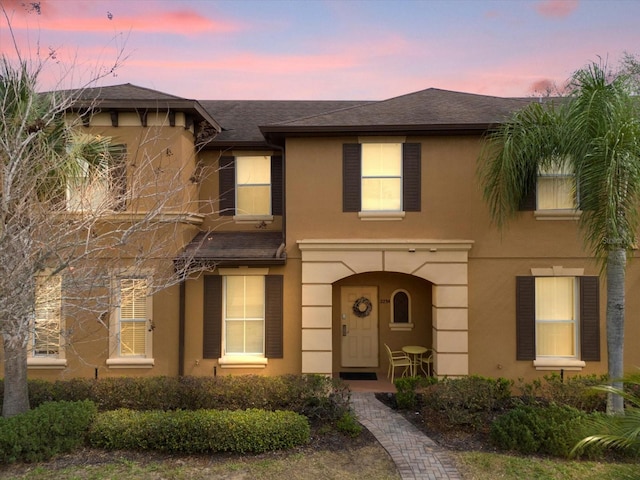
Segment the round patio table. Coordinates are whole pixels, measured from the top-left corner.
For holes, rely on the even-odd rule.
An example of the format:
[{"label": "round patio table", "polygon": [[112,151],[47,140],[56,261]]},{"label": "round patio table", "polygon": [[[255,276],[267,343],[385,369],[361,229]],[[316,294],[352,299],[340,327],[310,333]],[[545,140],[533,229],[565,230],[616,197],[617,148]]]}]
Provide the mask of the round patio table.
[{"label": "round patio table", "polygon": [[428,349],[422,346],[411,345],[409,346],[403,346],[401,350],[410,355],[412,360],[411,365],[411,376],[417,376],[417,367],[421,361],[422,354],[426,353]]}]

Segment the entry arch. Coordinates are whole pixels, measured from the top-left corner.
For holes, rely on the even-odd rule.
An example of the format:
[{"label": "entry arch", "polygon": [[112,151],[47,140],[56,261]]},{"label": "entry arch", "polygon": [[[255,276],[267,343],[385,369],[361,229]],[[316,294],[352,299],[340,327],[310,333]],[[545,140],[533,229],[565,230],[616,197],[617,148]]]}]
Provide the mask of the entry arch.
[{"label": "entry arch", "polygon": [[468,343],[468,253],[474,242],[470,240],[428,240],[315,239],[297,241],[302,257],[302,363],[301,372],[331,375],[333,371],[333,357],[332,284],[340,279],[360,273],[371,272],[395,272],[415,275],[432,283],[432,308],[434,371],[437,376],[463,376],[469,374]]}]

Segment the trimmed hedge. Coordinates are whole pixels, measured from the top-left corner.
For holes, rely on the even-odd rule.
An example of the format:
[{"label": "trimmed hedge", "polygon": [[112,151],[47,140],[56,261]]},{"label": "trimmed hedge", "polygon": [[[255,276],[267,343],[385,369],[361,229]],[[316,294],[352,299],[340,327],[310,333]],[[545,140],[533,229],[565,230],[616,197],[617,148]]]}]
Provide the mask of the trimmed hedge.
[{"label": "trimmed hedge", "polygon": [[[350,392],[344,382],[318,375],[287,375],[270,377],[254,375],[244,375],[236,376],[227,375],[215,377],[117,377],[97,379],[76,379],[65,381],[48,382],[40,380],[29,380],[30,406],[36,407],[44,402],[60,400],[76,401],[88,399],[94,402],[100,411],[124,408],[135,410],[192,410],[205,409],[228,410],[243,410],[255,408],[273,411],[278,410],[290,410],[306,416],[313,422],[334,422],[349,411]],[[0,404],[2,399],[3,383],[0,379]]]},{"label": "trimmed hedge", "polygon": [[253,409],[242,411],[197,410],[193,411],[134,411],[127,408],[100,413],[91,428],[89,435],[89,443],[95,447],[113,450],[150,450],[173,453],[206,453],[213,452],[258,453],[274,450],[285,449],[308,443],[310,436],[310,429],[308,421],[304,416],[292,412],[278,411],[268,411]]},{"label": "trimmed hedge", "polygon": [[37,408],[22,414],[7,418],[0,417],[0,463],[11,463],[20,461],[33,462],[46,460],[60,453],[69,452],[84,444],[86,432],[97,412],[96,406],[90,401],[71,402],[62,401],[44,403]]}]

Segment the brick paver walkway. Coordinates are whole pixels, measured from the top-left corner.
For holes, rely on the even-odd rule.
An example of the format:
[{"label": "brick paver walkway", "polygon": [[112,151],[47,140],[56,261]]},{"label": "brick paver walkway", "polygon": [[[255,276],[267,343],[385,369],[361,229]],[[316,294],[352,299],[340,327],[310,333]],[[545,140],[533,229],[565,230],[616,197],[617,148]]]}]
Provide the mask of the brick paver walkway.
[{"label": "brick paver walkway", "polygon": [[368,392],[352,392],[352,404],[359,421],[373,434],[390,455],[395,463],[403,480],[461,480],[461,477],[446,451],[415,427],[400,414],[394,411],[376,399],[374,393]]}]

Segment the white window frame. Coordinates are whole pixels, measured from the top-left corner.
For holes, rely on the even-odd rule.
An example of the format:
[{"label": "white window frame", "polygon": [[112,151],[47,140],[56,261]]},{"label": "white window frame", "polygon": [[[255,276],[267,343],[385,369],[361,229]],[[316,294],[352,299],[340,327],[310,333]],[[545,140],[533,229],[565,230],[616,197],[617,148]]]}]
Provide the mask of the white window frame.
[{"label": "white window frame", "polygon": [[[254,223],[263,221],[269,223],[273,221],[272,189],[273,181],[271,177],[271,169],[272,153],[258,152],[242,152],[234,155],[235,169],[235,213],[233,218],[236,223]],[[264,187],[268,186],[269,193],[268,198],[268,203],[267,213],[255,213],[253,212],[243,213],[239,211],[239,191],[241,187]],[[264,183],[259,182],[255,183],[239,183],[239,164],[243,159],[255,157],[264,158],[267,163],[267,167],[269,172],[269,183]]]},{"label": "white window frame", "polygon": [[[579,312],[580,298],[579,277],[584,275],[584,269],[580,268],[567,268],[560,266],[556,266],[549,268],[531,268],[531,275],[537,278],[544,277],[573,277],[574,287],[574,356],[546,356],[538,355],[537,347],[538,345],[538,317],[536,312],[535,326],[536,358],[533,363],[536,370],[561,370],[559,369],[578,371],[586,366],[586,362],[580,359],[580,310]],[[536,303],[538,293],[536,285]]]},{"label": "white window frame", "polygon": [[[50,369],[61,369],[67,367],[67,361],[65,357],[65,341],[62,333],[65,327],[62,305],[62,275],[53,275],[48,271],[44,271],[34,277],[35,298],[35,302],[30,335],[30,346],[27,359],[27,368]],[[52,354],[40,354],[35,351],[39,318],[42,310],[51,310],[56,312],[57,316],[57,328],[58,333],[57,352]],[[47,282],[52,281],[57,283],[51,287],[58,293],[54,299],[42,299],[41,296],[42,289],[41,282]]]},{"label": "white window frame", "polygon": [[[410,293],[404,289],[397,289],[391,294],[390,305],[390,314],[391,316],[389,326],[390,330],[395,331],[409,331],[413,330],[414,326],[411,316],[411,305],[412,301]],[[408,304],[408,322],[395,322],[395,304],[394,302],[396,295],[402,293],[407,296]]]},{"label": "white window frame", "polygon": [[266,320],[265,316],[266,302],[266,288],[263,292],[263,350],[261,354],[226,353],[226,332],[227,324],[226,313],[227,285],[226,278],[232,276],[257,276],[266,277],[270,271],[265,268],[255,268],[241,267],[239,268],[225,268],[219,269],[219,274],[223,277],[222,298],[222,357],[218,359],[218,364],[223,368],[265,368],[268,363],[266,356],[264,343],[266,334],[265,330]]},{"label": "white window frame", "polygon": [[[153,349],[153,331],[155,327],[153,320],[153,296],[149,294],[149,287],[151,284],[151,277],[147,275],[117,275],[112,282],[112,294],[114,305],[110,319],[109,351],[110,353],[106,363],[111,368],[150,368],[154,366]],[[145,353],[138,355],[121,355],[121,348],[120,334],[121,328],[121,282],[128,280],[145,280],[147,283],[146,306],[146,318],[138,320],[145,323]]]}]

